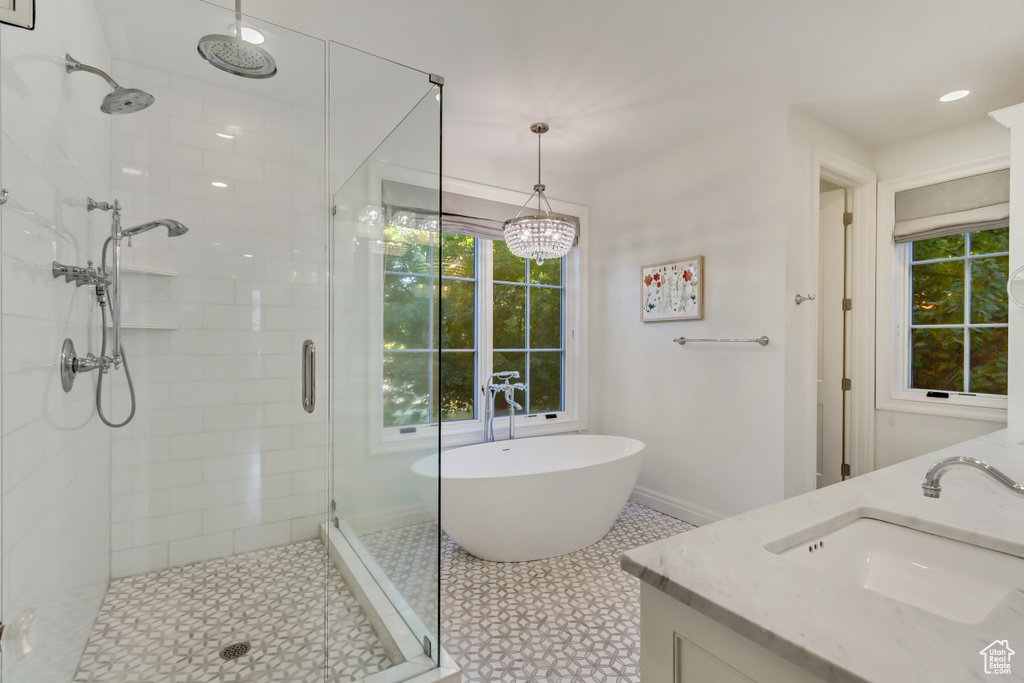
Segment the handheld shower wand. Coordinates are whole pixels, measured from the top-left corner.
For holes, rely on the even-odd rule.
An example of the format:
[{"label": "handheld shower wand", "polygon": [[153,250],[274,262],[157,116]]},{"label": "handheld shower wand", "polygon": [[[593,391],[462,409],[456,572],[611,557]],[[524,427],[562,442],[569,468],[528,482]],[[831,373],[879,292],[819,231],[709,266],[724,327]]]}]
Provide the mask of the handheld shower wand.
[{"label": "handheld shower wand", "polygon": [[[121,205],[116,198],[112,204],[105,202],[96,202],[90,198],[87,205],[89,211],[97,209],[111,212],[111,234],[103,244],[100,267],[93,269],[91,260],[87,269],[53,262],[52,273],[55,278],[62,277],[69,283],[74,282],[77,286],[88,285],[95,286],[98,304],[101,311],[101,326],[102,334],[101,351],[98,357],[90,353],[83,357],[77,356],[71,339],[66,339],[62,348],[60,368],[62,383],[65,392],[69,392],[78,373],[99,370],[96,389],[96,406],[99,417],[108,426],[115,428],[124,426],[132,420],[136,411],[136,400],[134,387],[121,339],[121,243],[124,238],[128,238],[130,247],[132,237],[159,227],[166,227],[169,237],[175,237],[185,234],[189,228],[174,219],[161,219],[145,223],[126,229],[121,227]],[[101,402],[103,379],[112,366],[115,370],[123,366],[128,385],[132,408],[127,418],[118,424],[110,421],[104,413]],[[107,335],[106,316],[108,300],[111,314],[113,340],[111,354],[107,356]],[[107,250],[113,244],[113,253],[110,270],[107,269]]]}]

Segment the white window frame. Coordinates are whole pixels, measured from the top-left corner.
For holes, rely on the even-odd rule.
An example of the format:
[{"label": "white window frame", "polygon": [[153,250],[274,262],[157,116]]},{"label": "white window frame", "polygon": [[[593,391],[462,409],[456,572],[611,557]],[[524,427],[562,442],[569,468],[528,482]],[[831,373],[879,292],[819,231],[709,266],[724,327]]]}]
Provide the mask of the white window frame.
[{"label": "white window frame", "polygon": [[[517,438],[550,434],[584,431],[588,426],[588,389],[586,377],[588,350],[583,340],[587,338],[588,321],[587,310],[587,246],[589,209],[585,206],[549,198],[553,211],[580,218],[580,240],[565,258],[562,277],[564,286],[563,324],[564,348],[563,381],[563,409],[550,418],[549,413],[516,416],[515,431]],[[383,364],[383,267],[375,266],[370,269],[369,293],[370,304],[368,384],[374,413],[370,420],[370,452],[379,455],[432,449],[436,444],[440,428],[442,448],[483,442],[485,438],[483,395],[477,394],[475,419],[429,425],[418,425],[414,433],[401,434],[399,427],[387,428],[383,427],[381,372]],[[491,250],[478,248],[476,259],[476,375],[478,386],[493,372],[492,361],[493,279]],[[445,191],[520,206],[529,199],[530,194],[445,177],[441,182]],[[386,179],[429,187],[437,184],[426,174],[377,163],[369,168],[371,200],[376,196],[379,204],[381,180]],[[508,439],[509,416],[494,419],[495,440]]]},{"label": "white window frame", "polygon": [[895,244],[893,238],[896,193],[915,188],[1008,168],[1009,155],[1001,156],[882,182],[878,185],[878,230],[877,234],[878,290],[876,393],[876,409],[1000,422],[1007,420],[1007,398],[988,395],[963,396],[950,392],[948,399],[928,397],[927,390],[909,388],[909,341],[910,297],[909,286],[910,252],[909,244]]}]

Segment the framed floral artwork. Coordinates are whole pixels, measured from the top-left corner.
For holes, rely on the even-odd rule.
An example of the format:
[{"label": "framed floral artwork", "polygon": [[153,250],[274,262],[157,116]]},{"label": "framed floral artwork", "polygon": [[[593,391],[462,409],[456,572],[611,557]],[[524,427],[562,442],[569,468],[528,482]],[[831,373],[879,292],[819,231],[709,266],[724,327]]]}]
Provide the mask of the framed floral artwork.
[{"label": "framed floral artwork", "polygon": [[691,257],[644,266],[641,271],[641,289],[642,321],[647,322],[689,320],[701,320],[704,314],[703,297],[703,256]]}]

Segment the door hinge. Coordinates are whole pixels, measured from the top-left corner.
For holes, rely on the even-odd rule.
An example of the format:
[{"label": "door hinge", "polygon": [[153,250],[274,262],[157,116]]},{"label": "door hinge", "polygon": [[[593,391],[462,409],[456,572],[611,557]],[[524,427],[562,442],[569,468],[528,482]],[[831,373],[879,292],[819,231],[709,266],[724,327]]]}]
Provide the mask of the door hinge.
[{"label": "door hinge", "polygon": [[337,215],[337,207],[336,205],[332,205],[331,210],[331,215],[333,216]]},{"label": "door hinge", "polygon": [[852,224],[853,220],[853,212],[844,212],[843,217],[843,225],[848,226]]},{"label": "door hinge", "polygon": [[851,379],[847,378],[842,378],[842,391],[850,391],[852,388],[852,383]]},{"label": "door hinge", "polygon": [[422,641],[423,651],[426,656],[430,658],[434,657],[433,656],[432,651],[432,643],[428,635],[424,635]]},{"label": "door hinge", "polygon": [[852,310],[852,299],[848,298],[844,298],[842,301],[842,308],[843,312]]},{"label": "door hinge", "polygon": [[843,477],[847,477],[851,476],[851,467],[849,463],[843,463],[841,466],[841,474]]}]

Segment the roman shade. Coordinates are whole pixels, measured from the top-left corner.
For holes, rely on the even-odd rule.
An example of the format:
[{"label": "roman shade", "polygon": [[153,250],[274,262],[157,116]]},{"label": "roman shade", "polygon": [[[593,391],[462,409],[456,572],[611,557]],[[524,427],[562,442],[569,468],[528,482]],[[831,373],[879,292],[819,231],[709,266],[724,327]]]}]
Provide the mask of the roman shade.
[{"label": "roman shade", "polygon": [[898,192],[895,196],[895,223],[893,235],[896,243],[902,243],[1005,226],[1009,216],[1009,168]]},{"label": "roman shade", "polygon": [[[503,222],[516,216],[522,207],[446,191],[441,191],[441,228],[443,232],[460,234],[491,240],[504,240]],[[389,214],[401,210],[423,213],[437,214],[438,190],[387,180],[382,180],[382,203]],[[580,234],[580,222],[578,217],[564,216],[574,225],[577,242]]]}]

